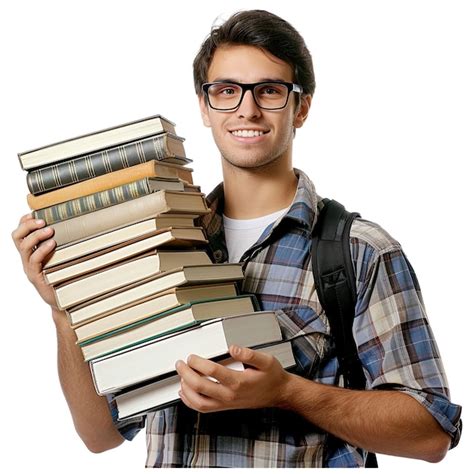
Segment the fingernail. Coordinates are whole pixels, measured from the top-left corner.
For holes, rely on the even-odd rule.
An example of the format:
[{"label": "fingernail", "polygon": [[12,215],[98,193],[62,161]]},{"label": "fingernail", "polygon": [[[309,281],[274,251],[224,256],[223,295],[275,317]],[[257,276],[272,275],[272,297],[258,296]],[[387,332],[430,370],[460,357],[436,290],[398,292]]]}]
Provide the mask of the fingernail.
[{"label": "fingernail", "polygon": [[237,355],[241,353],[241,348],[237,346],[235,346],[234,349],[234,353]]},{"label": "fingernail", "polygon": [[51,229],[50,227],[45,227],[47,228],[42,229],[43,233],[46,234],[50,233]]},{"label": "fingernail", "polygon": [[44,220],[40,219],[38,219],[34,222],[39,225],[40,225],[44,224]]}]

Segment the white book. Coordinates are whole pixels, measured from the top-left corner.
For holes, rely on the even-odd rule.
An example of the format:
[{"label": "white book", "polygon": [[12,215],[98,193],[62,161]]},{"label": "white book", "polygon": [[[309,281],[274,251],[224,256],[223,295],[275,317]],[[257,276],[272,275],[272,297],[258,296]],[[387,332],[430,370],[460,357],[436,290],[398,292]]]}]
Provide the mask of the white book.
[{"label": "white book", "polygon": [[248,347],[279,341],[282,339],[280,327],[275,313],[271,311],[262,311],[221,319],[217,319],[190,329],[138,345],[110,355],[95,359],[90,362],[90,367],[96,391],[100,395],[116,392],[125,388],[174,371],[176,360],[186,360],[191,353],[209,359],[225,355],[232,344]]},{"label": "white book", "polygon": [[[176,374],[171,376],[125,392],[121,393],[115,397],[118,411],[118,419],[122,420],[126,418],[143,414],[149,411],[162,409],[169,405],[179,401],[180,380],[180,376]],[[286,369],[292,367],[296,364],[293,354],[290,342],[284,342],[256,349],[257,351],[273,355],[281,364]],[[229,358],[218,362],[222,365],[229,369],[244,371],[244,364]]]}]

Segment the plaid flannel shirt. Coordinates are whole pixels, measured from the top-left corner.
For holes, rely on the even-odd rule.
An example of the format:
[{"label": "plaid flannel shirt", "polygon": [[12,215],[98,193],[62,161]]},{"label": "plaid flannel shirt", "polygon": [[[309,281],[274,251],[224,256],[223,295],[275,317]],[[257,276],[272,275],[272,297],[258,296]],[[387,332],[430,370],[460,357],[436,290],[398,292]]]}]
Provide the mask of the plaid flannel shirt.
[{"label": "plaid flannel shirt", "polygon": [[[439,352],[426,316],[419,285],[414,272],[399,244],[378,225],[362,219],[355,219],[351,230],[350,241],[358,295],[353,331],[359,354],[367,379],[367,389],[386,389],[402,391],[418,400],[435,418],[452,439],[452,447],[459,441],[461,407],[450,402],[448,385]],[[181,403],[170,408],[150,413],[143,418],[129,420],[116,424],[123,436],[130,440],[146,424],[148,454],[146,467],[364,467],[366,453],[340,440],[335,440],[294,412],[271,408],[199,414]],[[318,300],[313,278],[311,260],[311,233],[322,203],[309,178],[301,171],[295,170],[298,180],[297,193],[287,213],[265,229],[261,237],[242,257],[245,270],[242,292],[256,294],[262,310],[276,310],[285,340],[291,340],[297,366],[294,372],[308,379],[325,384],[339,385],[338,364],[327,318]],[[212,212],[202,219],[216,263],[227,262],[227,253],[222,219],[223,203],[223,188],[221,183],[207,198]],[[112,399],[111,406],[112,414],[116,420],[116,410]]]}]

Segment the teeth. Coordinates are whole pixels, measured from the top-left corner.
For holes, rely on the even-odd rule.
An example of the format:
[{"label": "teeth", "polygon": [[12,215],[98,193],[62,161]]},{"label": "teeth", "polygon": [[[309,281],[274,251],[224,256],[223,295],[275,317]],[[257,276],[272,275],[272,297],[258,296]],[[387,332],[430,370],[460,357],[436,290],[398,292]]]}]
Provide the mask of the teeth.
[{"label": "teeth", "polygon": [[236,130],[231,132],[234,136],[243,137],[253,137],[260,136],[264,134],[264,132],[255,130]]}]

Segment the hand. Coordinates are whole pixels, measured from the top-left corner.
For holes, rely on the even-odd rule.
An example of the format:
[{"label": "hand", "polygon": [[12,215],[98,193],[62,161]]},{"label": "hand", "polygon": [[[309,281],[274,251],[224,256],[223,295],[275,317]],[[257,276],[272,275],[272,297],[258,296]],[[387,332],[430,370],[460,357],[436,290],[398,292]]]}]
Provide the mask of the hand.
[{"label": "hand", "polygon": [[[188,356],[187,364],[182,361],[176,362],[176,369],[181,378],[181,388],[180,395],[181,399],[188,407],[200,412],[213,412],[234,409],[242,409],[278,406],[283,400],[284,388],[291,377],[289,373],[285,371],[275,357],[253,350],[236,346],[231,346],[229,352],[233,359],[250,366],[242,371],[232,370],[214,362],[195,355]],[[213,377],[217,382],[209,380],[206,376]]]},{"label": "hand", "polygon": [[31,214],[27,214],[21,218],[19,225],[12,233],[12,238],[21,257],[24,271],[30,282],[34,285],[38,292],[45,302],[49,304],[54,310],[59,311],[57,305],[52,287],[46,283],[42,271],[44,262],[56,246],[56,242],[52,238],[54,232],[52,228],[45,226],[44,220],[35,220]]}]

